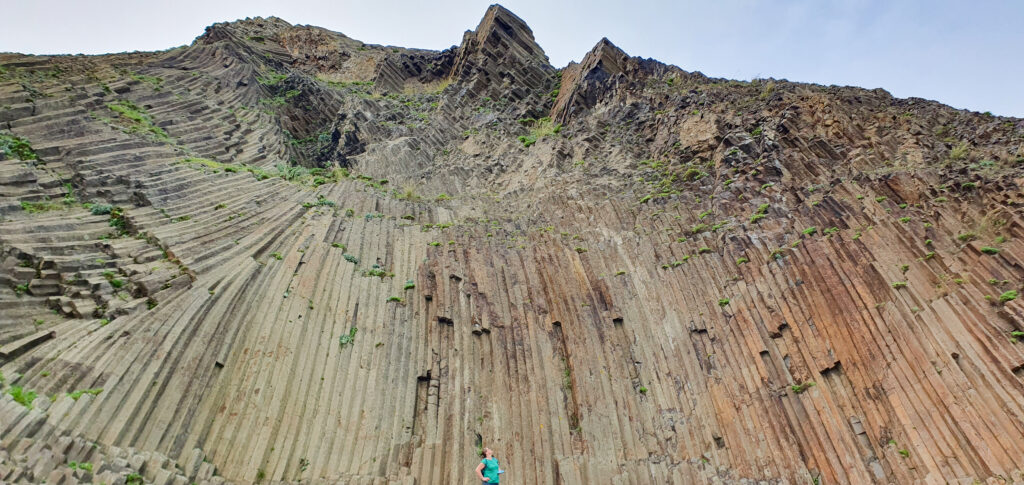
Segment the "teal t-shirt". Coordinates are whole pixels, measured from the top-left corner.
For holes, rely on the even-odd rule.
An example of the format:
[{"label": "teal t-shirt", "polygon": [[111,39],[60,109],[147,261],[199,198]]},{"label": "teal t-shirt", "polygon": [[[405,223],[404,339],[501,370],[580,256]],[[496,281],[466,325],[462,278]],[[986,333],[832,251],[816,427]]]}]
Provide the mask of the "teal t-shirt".
[{"label": "teal t-shirt", "polygon": [[490,479],[487,483],[494,484],[499,483],[499,476],[498,472],[499,468],[497,459],[492,457],[483,459],[484,468],[482,472],[483,476]]}]

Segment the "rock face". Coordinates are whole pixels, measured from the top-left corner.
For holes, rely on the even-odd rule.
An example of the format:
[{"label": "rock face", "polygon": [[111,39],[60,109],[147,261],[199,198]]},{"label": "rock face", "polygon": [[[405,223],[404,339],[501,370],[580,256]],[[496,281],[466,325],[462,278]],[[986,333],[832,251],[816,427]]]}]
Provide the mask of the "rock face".
[{"label": "rock face", "polygon": [[495,5],[460,46],[441,52],[369,45],[331,31],[266,18],[216,24],[190,46],[162,52],[82,57],[0,56],[0,482],[21,483],[473,483],[479,446],[495,449],[510,483],[1018,483],[1024,454],[1024,298],[1017,297],[1024,281],[1024,120],[961,111],[921,99],[895,99],[885,92],[774,81],[732,82],[629,56],[604,39],[578,64],[552,68],[523,20]]}]

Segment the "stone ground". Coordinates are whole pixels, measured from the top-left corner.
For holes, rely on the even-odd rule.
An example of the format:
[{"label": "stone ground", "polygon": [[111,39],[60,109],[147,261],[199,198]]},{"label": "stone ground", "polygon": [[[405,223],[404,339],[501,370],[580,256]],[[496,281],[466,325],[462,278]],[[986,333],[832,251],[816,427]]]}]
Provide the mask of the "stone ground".
[{"label": "stone ground", "polygon": [[0,53],[0,483],[472,483],[479,446],[495,448],[510,483],[1021,483],[1024,448],[1024,299],[1014,297],[1024,284],[1024,120],[956,110],[922,99],[896,99],[881,90],[799,84],[782,80],[728,81],[627,55],[604,38],[577,64],[553,68],[523,21],[498,5],[458,45],[442,52],[365,44],[341,34],[269,17],[213,25],[190,46],[154,53],[44,57]]}]

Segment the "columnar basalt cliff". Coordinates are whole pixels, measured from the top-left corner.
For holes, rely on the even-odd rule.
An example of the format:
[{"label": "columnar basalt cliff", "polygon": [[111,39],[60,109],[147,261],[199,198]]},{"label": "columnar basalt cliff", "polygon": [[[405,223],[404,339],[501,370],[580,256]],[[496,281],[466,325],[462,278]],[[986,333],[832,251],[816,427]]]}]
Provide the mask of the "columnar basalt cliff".
[{"label": "columnar basalt cliff", "polygon": [[958,110],[922,99],[896,99],[883,91],[767,80],[729,81],[628,55],[606,39],[565,69],[552,67],[524,21],[495,5],[460,45],[441,52],[365,44],[338,33],[270,18],[213,25],[190,46],[154,53],[45,57],[0,53],[0,483],[472,483],[480,445],[496,449],[508,483],[1024,483],[1024,299],[1018,296],[1024,282],[1024,120]]}]

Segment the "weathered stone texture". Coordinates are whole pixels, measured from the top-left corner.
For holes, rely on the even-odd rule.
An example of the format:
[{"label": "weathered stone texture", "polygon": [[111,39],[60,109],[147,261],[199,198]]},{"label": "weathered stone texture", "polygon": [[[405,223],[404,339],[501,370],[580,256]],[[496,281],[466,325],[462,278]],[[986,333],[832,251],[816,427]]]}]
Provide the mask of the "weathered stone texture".
[{"label": "weathered stone texture", "polygon": [[1024,120],[961,111],[920,99],[895,99],[885,92],[765,80],[730,82],[631,56],[604,39],[578,64],[552,68],[525,22],[498,5],[456,47],[440,52],[371,45],[317,27],[295,26],[274,18],[215,24],[189,46],[156,53],[47,57],[0,54],[0,134],[29,141],[36,158],[0,150],[0,483],[122,483],[133,473],[150,483],[471,483],[480,444],[496,449],[510,483],[1021,483],[1024,448],[1024,298],[1010,298],[1024,287]]}]

